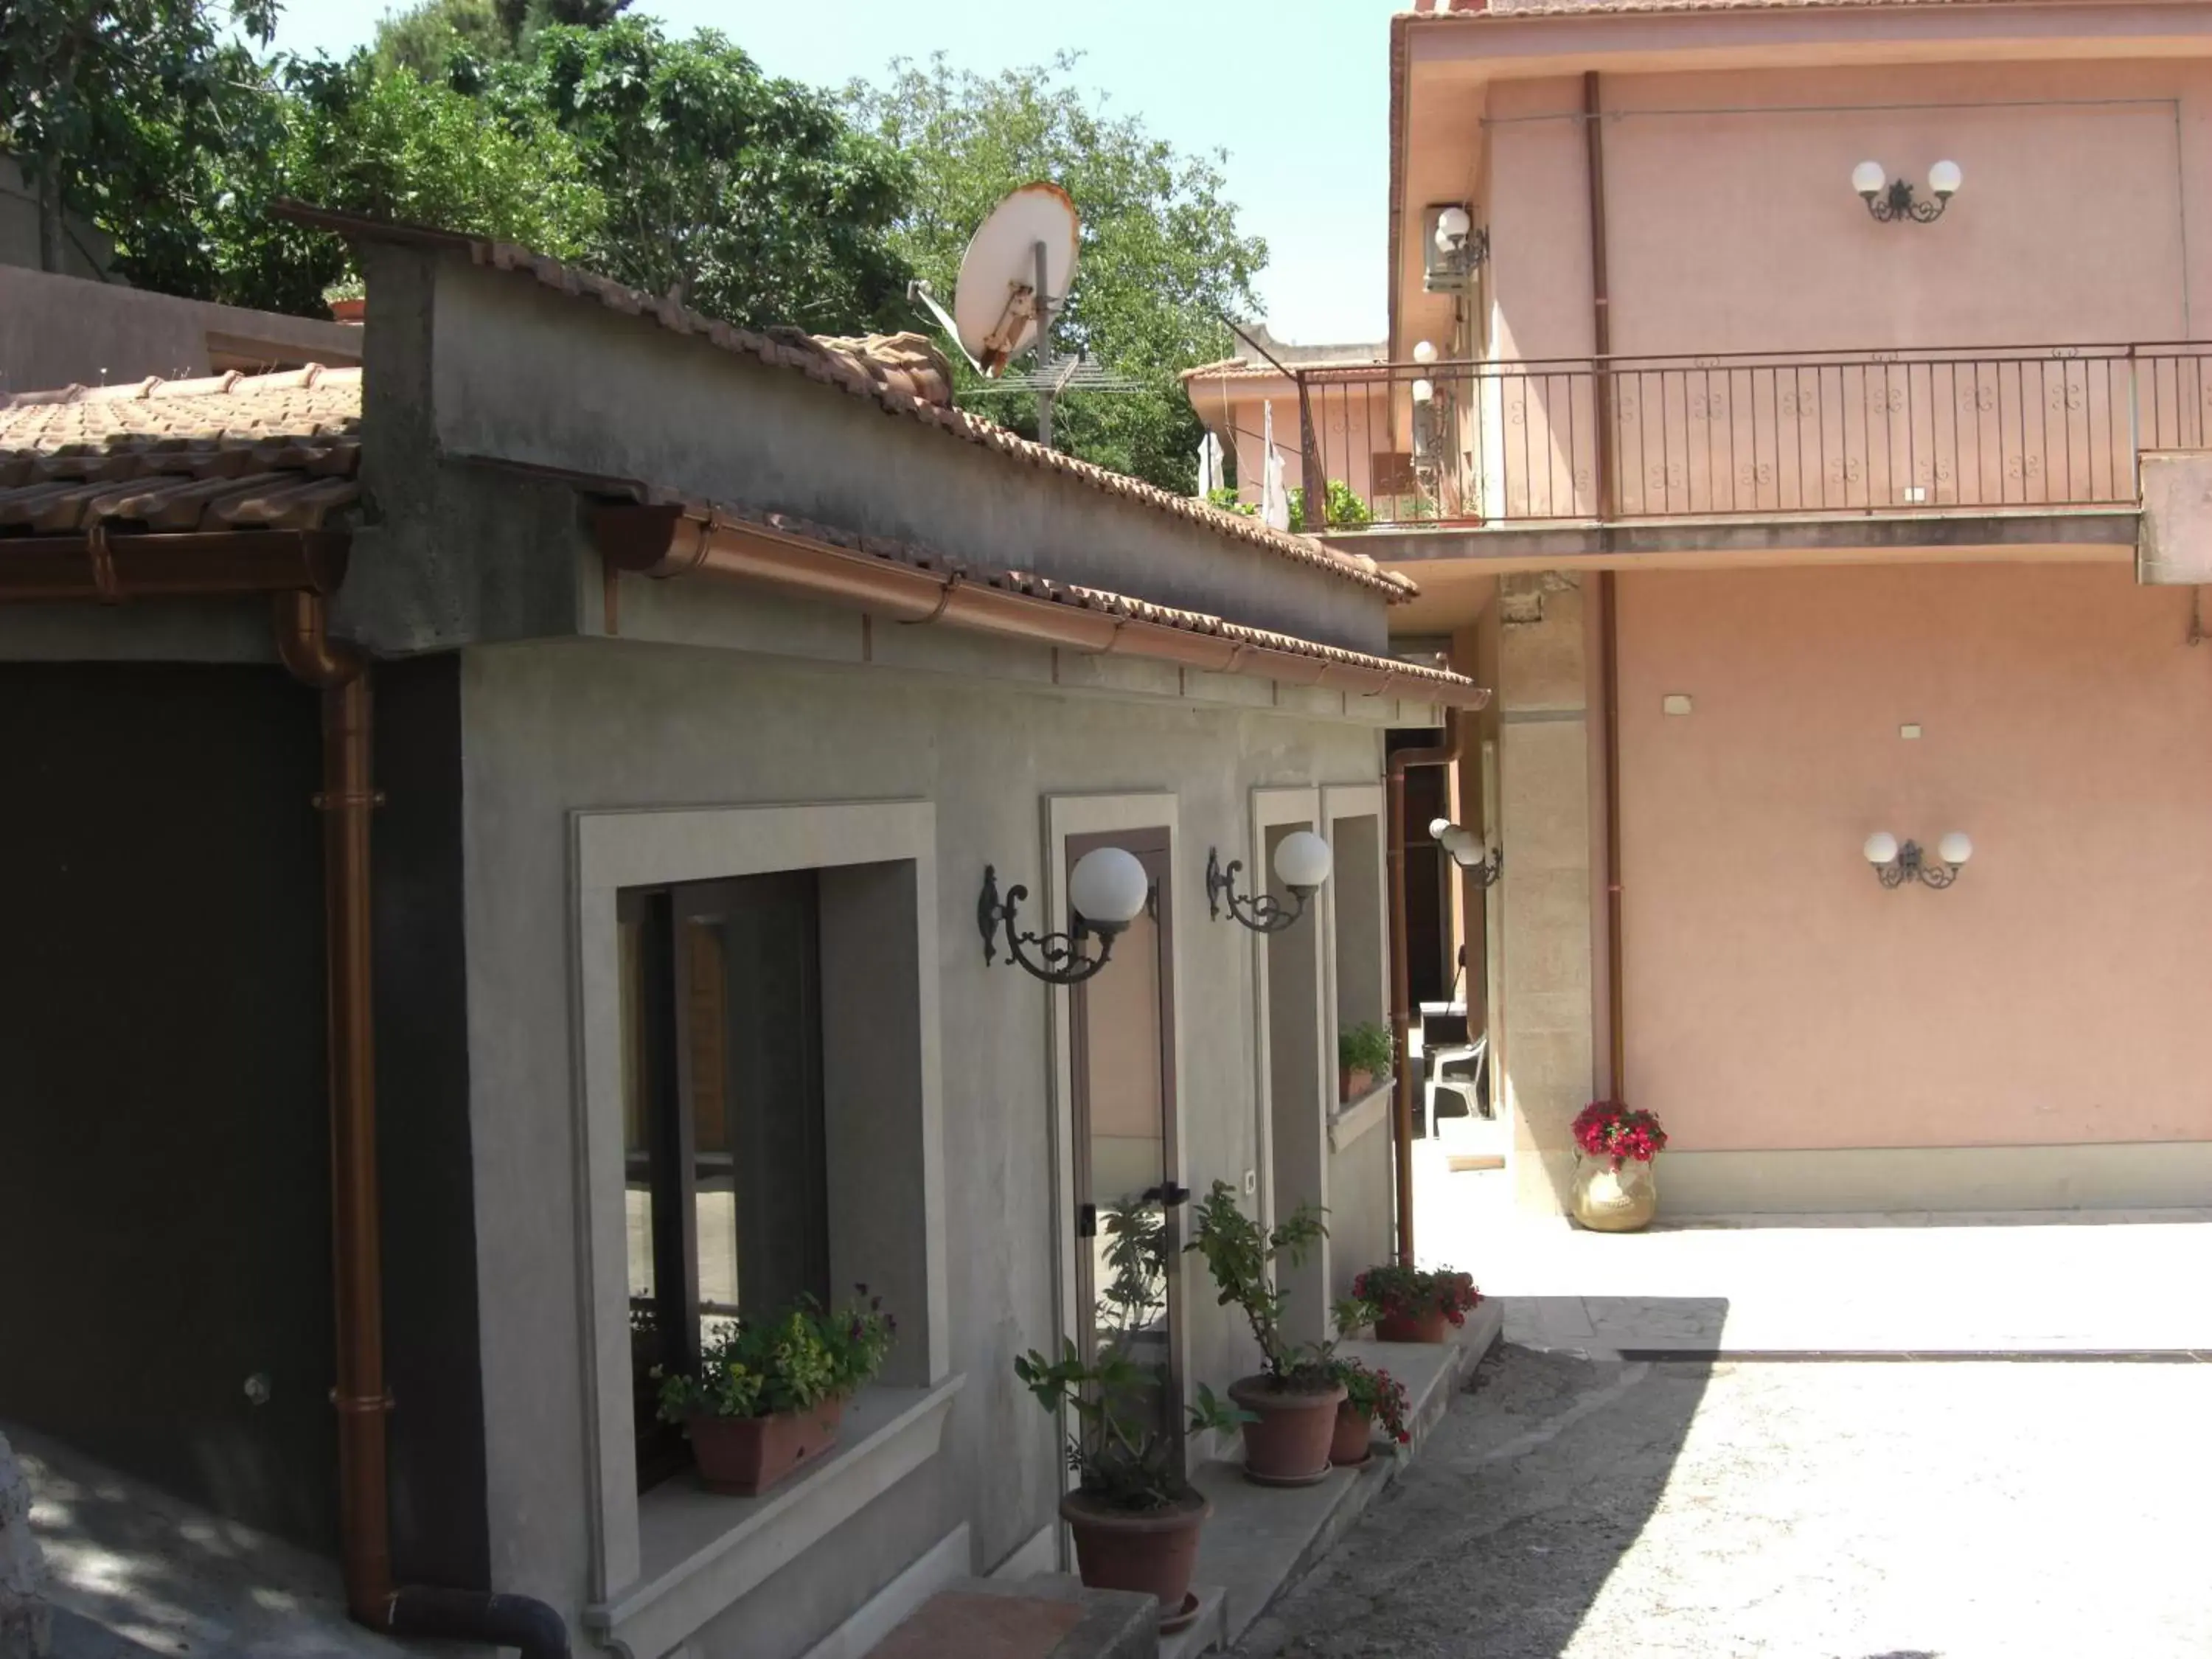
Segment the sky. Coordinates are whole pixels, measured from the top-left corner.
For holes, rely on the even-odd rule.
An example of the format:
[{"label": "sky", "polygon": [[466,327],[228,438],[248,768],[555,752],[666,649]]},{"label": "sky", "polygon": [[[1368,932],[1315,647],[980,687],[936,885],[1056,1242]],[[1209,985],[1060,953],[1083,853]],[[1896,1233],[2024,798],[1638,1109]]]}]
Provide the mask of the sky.
[{"label": "sky", "polygon": [[[1051,0],[1032,6],[955,0],[635,0],[635,9],[686,33],[700,26],[719,27],[770,72],[823,87],[879,75],[890,58],[945,52],[955,65],[988,73],[1072,49],[1084,54],[1076,76],[1182,150],[1229,152],[1224,169],[1243,230],[1265,237],[1271,257],[1258,285],[1266,318],[1277,337],[1304,344],[1380,340],[1384,329],[1389,16],[1404,0]],[[279,18],[278,47],[339,55],[368,40],[390,6],[382,0],[289,0]],[[1289,90],[1325,85],[1325,100]]]}]

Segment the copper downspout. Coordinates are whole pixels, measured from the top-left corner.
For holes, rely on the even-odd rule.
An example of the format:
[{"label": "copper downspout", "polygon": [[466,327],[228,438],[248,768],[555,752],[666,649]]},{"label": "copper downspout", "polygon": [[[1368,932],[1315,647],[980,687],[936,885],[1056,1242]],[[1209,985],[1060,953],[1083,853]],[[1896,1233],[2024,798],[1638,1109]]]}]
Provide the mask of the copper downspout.
[{"label": "copper downspout", "polygon": [[[1598,573],[1598,593],[1601,608],[1601,691],[1604,729],[1604,811],[1606,828],[1607,959],[1606,979],[1609,1097],[1626,1099],[1620,810],[1616,572],[1607,568]],[[1588,167],[1596,391],[1596,453],[1601,518],[1611,518],[1616,500],[1613,434],[1613,404],[1601,80],[1596,70],[1584,75],[1584,127]]]},{"label": "copper downspout", "polygon": [[319,691],[322,703],[323,787],[313,802],[324,817],[326,981],[337,1365],[332,1399],[337,1413],[341,1546],[349,1609],[356,1620],[380,1629],[387,1622],[394,1589],[389,1528],[386,1414],[392,1406],[384,1379],[372,984],[371,814],[379,803],[372,779],[372,709],[368,658],[355,648],[328,637],[325,601],[317,593],[296,592],[276,597],[275,629],[279,658],[294,676]]},{"label": "copper downspout", "polygon": [[1407,924],[1405,773],[1413,766],[1456,765],[1463,759],[1469,725],[1459,708],[1448,709],[1443,744],[1425,748],[1402,749],[1389,755],[1387,768],[1387,852],[1391,928],[1391,1019],[1398,1062],[1393,1115],[1398,1258],[1409,1267],[1415,1261],[1413,1146],[1413,1081],[1406,1057],[1412,1024],[1409,947]]}]

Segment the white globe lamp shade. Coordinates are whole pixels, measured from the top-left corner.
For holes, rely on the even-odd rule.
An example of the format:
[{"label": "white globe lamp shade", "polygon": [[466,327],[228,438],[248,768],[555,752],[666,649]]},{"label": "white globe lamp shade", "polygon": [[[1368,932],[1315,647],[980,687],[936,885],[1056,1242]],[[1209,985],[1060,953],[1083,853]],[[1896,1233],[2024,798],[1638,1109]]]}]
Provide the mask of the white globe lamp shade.
[{"label": "white globe lamp shade", "polygon": [[1973,850],[1972,840],[1966,834],[1954,830],[1945,835],[1938,843],[1938,855],[1945,864],[1954,866],[1963,865],[1970,860]]},{"label": "white globe lamp shade", "polygon": [[1881,164],[1872,160],[1860,162],[1852,171],[1851,182],[1853,190],[1863,197],[1870,197],[1881,194],[1887,184],[1887,174]]},{"label": "white globe lamp shade", "polygon": [[1431,839],[1441,843],[1454,827],[1453,822],[1447,817],[1438,817],[1430,821],[1427,830]]},{"label": "white globe lamp shade", "polygon": [[1449,827],[1439,839],[1445,850],[1455,860],[1462,863],[1468,863],[1479,844],[1474,833],[1464,826],[1454,825]]},{"label": "white globe lamp shade", "polygon": [[1947,198],[1957,192],[1963,183],[1963,172],[1957,163],[1948,159],[1939,161],[1931,167],[1929,175],[1929,185],[1932,193],[1940,198]]},{"label": "white globe lamp shade", "polygon": [[1471,216],[1464,208],[1455,205],[1445,208],[1439,213],[1434,239],[1440,248],[1448,252],[1465,241],[1472,228]]},{"label": "white globe lamp shade", "polygon": [[1413,358],[1416,362],[1425,365],[1433,363],[1437,358],[1437,349],[1433,342],[1425,339],[1417,343],[1413,349]]},{"label": "white globe lamp shade", "polygon": [[1887,832],[1875,832],[1866,840],[1863,849],[1865,859],[1873,866],[1884,866],[1893,862],[1899,855],[1899,847],[1895,836]]},{"label": "white globe lamp shade", "polygon": [[1309,830],[1296,830],[1285,836],[1276,848],[1272,861],[1275,875],[1281,884],[1294,893],[1304,895],[1319,889],[1328,879],[1333,866],[1333,854],[1326,840]]},{"label": "white globe lamp shade", "polygon": [[1073,912],[1094,931],[1112,933],[1127,927],[1145,908],[1150,891],[1151,881],[1141,863],[1131,854],[1119,848],[1104,847],[1086,853],[1076,863],[1069,880],[1069,902]]},{"label": "white globe lamp shade", "polygon": [[1426,404],[1434,398],[1434,385],[1428,378],[1418,378],[1412,383],[1411,394],[1414,403]]}]

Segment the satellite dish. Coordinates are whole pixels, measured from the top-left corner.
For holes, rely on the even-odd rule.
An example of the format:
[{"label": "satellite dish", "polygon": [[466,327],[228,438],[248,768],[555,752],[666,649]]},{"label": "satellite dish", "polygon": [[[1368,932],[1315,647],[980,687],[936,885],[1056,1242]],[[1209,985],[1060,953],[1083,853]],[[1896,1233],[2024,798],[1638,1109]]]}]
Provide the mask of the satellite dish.
[{"label": "satellite dish", "polygon": [[1013,356],[1036,339],[1042,313],[1064,305],[1077,265],[1079,220],[1073,200],[1058,185],[1039,180],[1017,189],[999,204],[975,232],[964,252],[953,300],[952,331],[965,352],[987,376],[998,376]]}]

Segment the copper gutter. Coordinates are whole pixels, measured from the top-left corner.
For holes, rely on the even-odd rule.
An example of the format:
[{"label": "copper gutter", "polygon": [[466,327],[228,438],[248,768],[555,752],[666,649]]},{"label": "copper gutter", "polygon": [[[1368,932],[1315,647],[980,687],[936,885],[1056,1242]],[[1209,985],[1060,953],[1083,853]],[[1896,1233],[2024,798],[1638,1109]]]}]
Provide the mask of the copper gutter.
[{"label": "copper gutter", "polygon": [[[1598,574],[1598,597],[1601,608],[1601,665],[1604,732],[1604,811],[1606,831],[1607,956],[1606,986],[1608,1057],[1607,1095],[1615,1101],[1626,1099],[1623,905],[1620,813],[1616,573],[1607,568]],[[1601,519],[1612,517],[1617,495],[1613,440],[1613,388],[1601,77],[1595,70],[1583,76],[1584,114],[1591,260],[1597,425],[1595,444]]]},{"label": "copper gutter", "polygon": [[194,596],[218,597],[296,592],[328,594],[343,580],[349,540],[343,532],[264,530],[236,532],[111,534],[97,522],[88,532],[66,535],[0,538],[0,602],[121,602],[132,599]]},{"label": "copper gutter", "polygon": [[374,1040],[370,816],[379,802],[372,780],[372,710],[368,659],[353,647],[329,639],[325,601],[318,594],[295,592],[276,601],[275,626],[278,656],[292,675],[321,693],[324,787],[313,799],[324,823],[327,1030],[337,1366],[332,1398],[337,1414],[342,1555],[349,1607],[355,1619],[374,1626],[385,1620],[394,1587],[389,1530],[386,1416],[392,1404],[384,1382]]},{"label": "copper gutter", "polygon": [[592,514],[592,528],[602,557],[618,568],[661,580],[703,575],[768,586],[799,595],[861,609],[878,617],[917,625],[940,624],[1097,655],[1120,655],[1165,662],[1200,672],[1254,677],[1362,696],[1395,695],[1450,706],[1481,707],[1489,694],[1471,685],[1432,680],[1380,659],[1351,661],[1289,651],[1257,641],[1179,628],[1099,606],[1057,601],[997,584],[992,576],[903,562],[757,523],[696,516],[675,507],[623,504],[602,507]]},{"label": "copper gutter", "polygon": [[1413,766],[1457,765],[1463,758],[1472,724],[1457,706],[1447,711],[1443,742],[1434,746],[1396,750],[1389,756],[1387,766],[1387,813],[1386,835],[1391,933],[1390,988],[1391,1014],[1397,1064],[1393,1115],[1394,1166],[1396,1192],[1396,1247],[1400,1262],[1411,1267],[1415,1261],[1413,1150],[1413,1079],[1407,1056],[1412,1023],[1409,945],[1407,924],[1405,773]]}]

